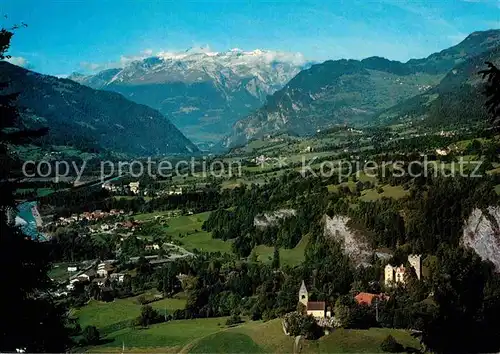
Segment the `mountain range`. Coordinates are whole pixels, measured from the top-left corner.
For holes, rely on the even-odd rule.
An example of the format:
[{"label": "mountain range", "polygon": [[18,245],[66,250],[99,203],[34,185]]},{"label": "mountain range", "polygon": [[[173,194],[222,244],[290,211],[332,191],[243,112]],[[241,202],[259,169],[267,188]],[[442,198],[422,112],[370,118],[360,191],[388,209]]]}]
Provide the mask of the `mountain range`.
[{"label": "mountain range", "polygon": [[108,69],[92,75],[73,74],[68,80],[36,73],[5,62],[0,62],[0,82],[11,81],[6,92],[20,92],[19,101],[24,125],[28,127],[49,126],[50,134],[42,140],[45,145],[69,145],[85,151],[111,151],[137,155],[190,154],[199,150],[181,131],[198,142],[204,141],[213,142],[225,136],[219,146],[229,147],[245,143],[249,140],[279,133],[309,134],[341,124],[390,124],[403,120],[417,121],[421,124],[450,125],[483,119],[485,115],[479,70],[483,69],[485,60],[500,63],[500,29],[472,33],[459,44],[422,59],[413,59],[404,63],[374,56],[361,60],[330,60],[320,64],[312,64],[297,54],[256,50],[247,52],[237,49],[220,53],[196,49],[180,53],[165,53],[132,62],[123,68]]},{"label": "mountain range", "polygon": [[147,106],[138,104],[126,99],[120,94],[93,89],[70,80],[41,74],[16,66],[4,61],[0,61],[0,81],[9,83],[2,93],[19,93],[17,101],[22,120],[21,125],[30,128],[49,127],[49,132],[40,143],[49,146],[60,145],[73,147],[81,150],[94,152],[107,151],[137,155],[190,154],[198,151],[197,147],[188,139],[165,117],[159,112]]},{"label": "mountain range", "polygon": [[410,98],[382,112],[375,117],[374,121],[380,124],[389,124],[409,121],[430,126],[448,127],[472,122],[487,121],[488,113],[485,106],[486,98],[484,94],[484,81],[478,73],[486,68],[485,62],[491,62],[500,67],[500,45],[478,55],[467,59],[450,70],[438,84],[425,92]]},{"label": "mountain range", "polygon": [[110,69],[91,75],[73,74],[68,78],[95,89],[118,92],[134,102],[147,105],[158,110],[171,119],[176,126],[194,141],[217,141],[230,131],[232,124],[262,106],[268,96],[281,88],[298,73],[309,65],[300,54],[296,54],[261,50],[245,51],[238,49],[217,53],[201,48],[197,48],[178,53],[165,53],[132,62],[123,68]]},{"label": "mountain range", "polygon": [[[457,45],[422,59],[412,59],[405,63],[394,61],[379,57],[372,57],[361,60],[336,60],[314,65],[298,74],[280,90],[276,91],[261,108],[234,124],[232,132],[224,141],[225,146],[239,145],[253,138],[263,137],[269,134],[280,132],[291,132],[297,134],[307,134],[322,129],[345,123],[362,123],[371,122],[384,112],[386,118],[390,113],[394,116],[406,113],[388,110],[392,107],[400,107],[403,102],[416,96],[422,98],[433,94],[433,86],[437,90],[445,86],[451,87],[446,83],[454,80],[460,87],[460,78],[467,80],[463,75],[453,78],[448,73],[456,67],[460,70],[460,65],[486,52],[493,53],[500,44],[500,29],[478,32],[474,32]],[[412,102],[402,104],[406,107]]]}]

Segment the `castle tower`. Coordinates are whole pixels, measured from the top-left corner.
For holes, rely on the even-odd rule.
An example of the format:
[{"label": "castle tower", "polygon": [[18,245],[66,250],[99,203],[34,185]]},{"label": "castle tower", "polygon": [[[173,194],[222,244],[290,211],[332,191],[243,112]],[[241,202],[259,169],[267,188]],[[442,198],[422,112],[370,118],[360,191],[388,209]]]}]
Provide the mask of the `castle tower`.
[{"label": "castle tower", "polygon": [[303,280],[299,291],[299,302],[301,302],[307,309],[308,297],[308,292],[304,282]]},{"label": "castle tower", "polygon": [[394,279],[394,268],[392,265],[388,264],[385,267],[384,276],[385,284],[386,286],[390,286],[393,283]]},{"label": "castle tower", "polygon": [[413,268],[414,268],[418,279],[420,280],[421,276],[421,255],[409,255],[408,257],[408,261]]}]

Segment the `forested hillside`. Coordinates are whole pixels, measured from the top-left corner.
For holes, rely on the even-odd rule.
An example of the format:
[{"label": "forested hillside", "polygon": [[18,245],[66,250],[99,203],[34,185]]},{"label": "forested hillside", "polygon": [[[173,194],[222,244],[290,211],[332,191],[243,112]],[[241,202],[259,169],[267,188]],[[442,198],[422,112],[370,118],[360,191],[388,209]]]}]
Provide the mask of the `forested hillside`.
[{"label": "forested hillside", "polygon": [[449,128],[467,123],[486,121],[488,113],[485,107],[486,98],[483,94],[485,82],[479,72],[487,68],[486,62],[500,63],[500,45],[475,57],[471,58],[456,66],[441,80],[439,84],[424,93],[409,99],[381,113],[376,119],[382,123],[393,123],[401,121],[413,121],[417,124]]},{"label": "forested hillside", "polygon": [[[500,30],[490,30],[471,34],[459,44],[423,59],[413,60],[403,63],[378,57],[373,57],[362,60],[331,60],[302,71],[283,88],[269,98],[264,106],[233,126],[233,132],[225,141],[226,145],[232,146],[243,143],[249,139],[279,132],[291,132],[303,134],[310,134],[318,130],[346,123],[351,124],[370,123],[376,115],[393,106],[397,106],[408,99],[422,102],[419,95],[434,87],[453,68],[485,52],[491,53],[500,43]],[[446,109],[453,110],[453,105]],[[444,84],[450,79],[448,75]]]},{"label": "forested hillside", "polygon": [[0,82],[8,82],[9,86],[3,93],[20,93],[17,103],[22,116],[22,123],[28,127],[49,127],[49,134],[40,139],[38,143],[48,147],[52,145],[66,145],[85,151],[110,151],[126,153],[133,155],[151,155],[189,153],[196,152],[197,148],[165,117],[152,108],[129,101],[119,94],[95,90],[69,80],[39,74],[3,61],[0,64]]}]

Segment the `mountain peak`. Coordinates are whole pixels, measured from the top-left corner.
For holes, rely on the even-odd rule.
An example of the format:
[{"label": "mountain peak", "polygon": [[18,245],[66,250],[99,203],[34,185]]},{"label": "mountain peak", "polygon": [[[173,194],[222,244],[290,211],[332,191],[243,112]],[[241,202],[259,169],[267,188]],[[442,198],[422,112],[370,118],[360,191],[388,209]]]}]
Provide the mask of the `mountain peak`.
[{"label": "mountain peak", "polygon": [[94,88],[118,92],[130,99],[157,109],[171,118],[189,136],[195,138],[189,126],[196,126],[196,135],[210,135],[226,133],[235,121],[261,106],[269,95],[281,88],[298,73],[308,65],[302,54],[259,49],[247,51],[239,48],[233,48],[223,52],[214,52],[207,46],[189,48],[179,52],[162,52],[144,59],[131,62],[122,68],[87,76],[72,75],[71,79]]}]

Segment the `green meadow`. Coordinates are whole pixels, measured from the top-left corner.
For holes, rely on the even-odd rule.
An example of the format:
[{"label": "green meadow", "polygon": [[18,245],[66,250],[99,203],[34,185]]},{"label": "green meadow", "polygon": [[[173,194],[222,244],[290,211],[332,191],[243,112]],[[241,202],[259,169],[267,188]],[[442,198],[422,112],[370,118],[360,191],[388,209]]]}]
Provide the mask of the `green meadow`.
[{"label": "green meadow", "polygon": [[[295,266],[301,264],[304,260],[304,252],[308,242],[309,242],[309,236],[305,235],[293,249],[286,249],[282,248],[279,250],[280,256],[280,262],[281,266]],[[273,256],[275,248],[263,245],[259,245],[254,248],[253,251],[257,256],[258,261],[265,263],[271,263]]]},{"label": "green meadow", "polygon": [[139,221],[147,221],[154,222],[156,216],[165,217],[167,225],[161,228],[165,235],[171,236],[173,240],[179,241],[184,248],[191,251],[195,249],[206,252],[231,252],[231,241],[225,241],[218,239],[213,239],[210,233],[202,230],[203,223],[208,219],[210,212],[205,212],[191,215],[187,215],[172,217],[167,217],[171,212],[153,212],[155,213],[138,214],[133,217]]},{"label": "green meadow", "polygon": [[[107,343],[87,349],[93,352],[117,352],[125,348],[125,352],[203,353],[294,353],[294,338],[285,335],[282,329],[281,318],[265,322],[261,321],[249,321],[234,327],[229,327],[225,325],[226,318],[203,318],[205,319],[179,320],[154,325],[144,329],[124,328],[111,333],[107,337]],[[390,334],[407,349],[415,351],[419,348],[419,342],[406,331],[383,328],[372,328],[367,330],[356,330],[338,329],[318,340],[305,340],[301,343],[302,347],[301,353],[376,353],[381,352],[380,345],[384,338]]]},{"label": "green meadow", "polygon": [[[119,328],[127,327],[133,319],[140,315],[141,306],[137,300],[139,296],[123,299],[116,299],[110,303],[92,300],[84,306],[73,311],[72,315],[78,318],[81,327],[84,328],[89,325],[95,326],[103,333],[110,333]],[[177,309],[183,309],[187,300],[180,298],[166,298],[149,304],[163,314],[166,308],[167,313],[171,313]]]}]

